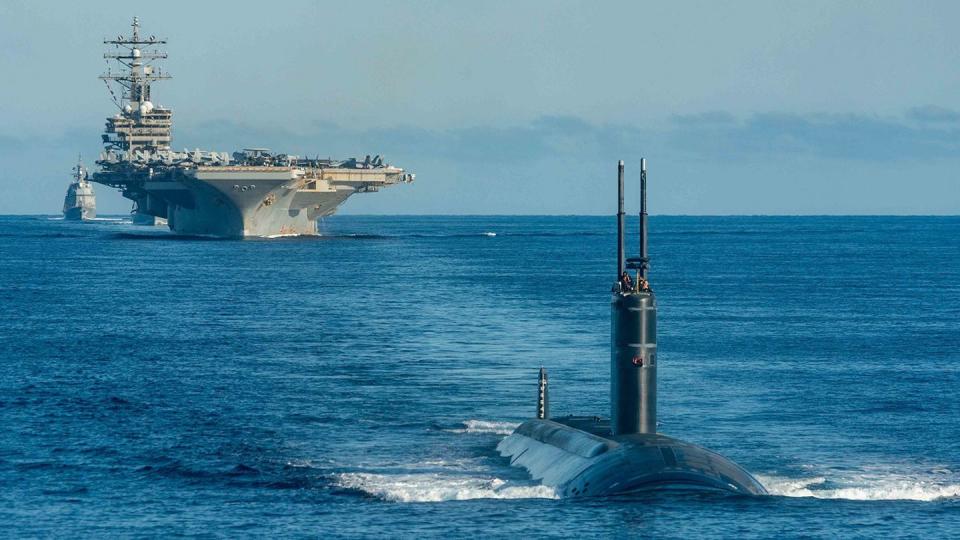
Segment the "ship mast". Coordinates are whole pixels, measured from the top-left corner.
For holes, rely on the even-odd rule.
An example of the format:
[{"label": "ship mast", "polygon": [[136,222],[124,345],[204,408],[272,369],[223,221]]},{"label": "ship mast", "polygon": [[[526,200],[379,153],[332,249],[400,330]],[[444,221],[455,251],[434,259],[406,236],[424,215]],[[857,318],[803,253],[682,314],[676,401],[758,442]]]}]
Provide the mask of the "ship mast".
[{"label": "ship mast", "polygon": [[[108,120],[103,140],[108,152],[100,162],[128,161],[135,152],[149,153],[169,150],[172,134],[172,111],[154,104],[151,99],[151,83],[172,78],[151,61],[167,58],[167,53],[156,49],[160,45],[165,45],[168,41],[151,36],[141,37],[139,18],[133,17],[131,36],[118,35],[115,39],[105,39],[103,43],[114,47],[116,51],[103,54],[105,59],[117,61],[123,69],[115,73],[108,68],[107,72],[99,77],[107,86],[120,113]],[[110,84],[116,83],[122,90],[119,100]]]},{"label": "ship mast", "polygon": [[87,178],[86,170],[83,166],[82,161],[82,155],[78,154],[78,158],[77,165],[73,168],[74,174],[74,178],[77,183],[83,183]]},{"label": "ship mast", "polygon": [[127,73],[114,73],[109,70],[98,78],[108,82],[113,81],[123,88],[123,98],[130,104],[131,108],[138,108],[142,103],[150,101],[150,84],[154,81],[170,79],[170,75],[162,72],[159,67],[151,65],[150,60],[167,59],[167,53],[155,49],[151,50],[144,50],[144,46],[164,45],[168,42],[164,39],[158,39],[152,35],[145,39],[141,39],[139,19],[135,16],[131,25],[132,29],[131,37],[127,38],[119,34],[116,39],[104,39],[103,44],[113,45],[118,49],[124,48],[125,51],[104,54],[105,59],[114,60],[128,69]]}]

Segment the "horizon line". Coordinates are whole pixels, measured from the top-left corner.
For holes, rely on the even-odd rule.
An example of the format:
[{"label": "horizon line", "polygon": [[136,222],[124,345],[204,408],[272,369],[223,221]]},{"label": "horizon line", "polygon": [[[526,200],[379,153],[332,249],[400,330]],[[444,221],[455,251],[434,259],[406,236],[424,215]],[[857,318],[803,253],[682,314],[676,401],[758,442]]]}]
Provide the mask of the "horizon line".
[{"label": "horizon line", "polygon": [[[398,213],[394,214],[382,213],[343,213],[319,218],[318,220],[340,217],[606,217],[615,216],[615,213],[605,214],[526,214],[466,213],[462,214],[448,213]],[[669,217],[800,217],[960,217],[960,213],[956,214],[939,213],[923,214],[876,214],[864,213],[860,214],[842,213],[778,214],[772,213],[732,214],[657,214],[651,213],[650,216]],[[9,213],[0,215],[0,217],[59,217],[63,213]],[[128,213],[98,213],[98,217],[124,217],[132,215]],[[628,213],[627,216],[637,215],[637,213]]]}]

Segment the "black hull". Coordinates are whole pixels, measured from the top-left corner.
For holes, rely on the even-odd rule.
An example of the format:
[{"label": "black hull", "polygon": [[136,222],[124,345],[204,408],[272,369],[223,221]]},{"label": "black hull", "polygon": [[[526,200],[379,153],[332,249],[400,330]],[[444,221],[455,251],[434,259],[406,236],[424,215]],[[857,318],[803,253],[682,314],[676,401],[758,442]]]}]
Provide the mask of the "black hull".
[{"label": "black hull", "polygon": [[511,465],[525,468],[534,479],[555,488],[560,496],[607,496],[652,490],[672,489],[720,491],[743,495],[765,495],[767,490],[744,469],[721,455],[701,447],[660,434],[633,434],[609,437],[609,422],[595,417],[568,417],[552,420],[530,420],[520,426],[497,447],[502,455],[511,459]]}]

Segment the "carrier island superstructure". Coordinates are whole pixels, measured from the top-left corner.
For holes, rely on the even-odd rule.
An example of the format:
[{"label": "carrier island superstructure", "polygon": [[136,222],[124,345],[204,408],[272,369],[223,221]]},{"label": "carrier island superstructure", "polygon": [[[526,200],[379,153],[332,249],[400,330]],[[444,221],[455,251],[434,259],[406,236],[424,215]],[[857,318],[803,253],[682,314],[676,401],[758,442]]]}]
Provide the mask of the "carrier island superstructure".
[{"label": "carrier island superstructure", "polygon": [[139,20],[134,17],[131,35],[103,41],[114,49],[103,56],[120,64],[120,72],[108,71],[102,76],[119,111],[107,120],[102,138],[105,148],[97,162],[99,169],[91,176],[93,181],[120,189],[124,197],[133,200],[139,213],[167,219],[169,228],[177,234],[228,237],[299,235],[317,235],[317,219],[333,213],[353,193],[374,192],[389,185],[413,182],[414,175],[384,162],[379,156],[344,160],[303,158],[292,155],[273,153],[263,148],[250,148],[230,154],[212,151],[176,151],[172,149],[172,110],[154,102],[150,84],[171,78],[156,63],[168,55],[159,49],[167,40],[141,36]]}]

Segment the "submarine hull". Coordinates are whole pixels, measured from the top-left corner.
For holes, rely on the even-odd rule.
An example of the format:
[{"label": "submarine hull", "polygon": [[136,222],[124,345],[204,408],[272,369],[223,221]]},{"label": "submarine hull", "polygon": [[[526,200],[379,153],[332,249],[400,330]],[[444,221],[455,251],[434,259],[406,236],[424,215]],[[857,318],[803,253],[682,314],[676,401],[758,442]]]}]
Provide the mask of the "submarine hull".
[{"label": "submarine hull", "polygon": [[526,421],[498,445],[498,451],[514,465],[526,469],[533,479],[555,488],[559,495],[568,497],[616,495],[648,490],[677,489],[713,490],[745,495],[764,495],[767,490],[744,469],[728,459],[707,449],[658,433],[637,433],[610,437],[610,421],[594,417],[565,417],[551,420],[538,419]]}]

